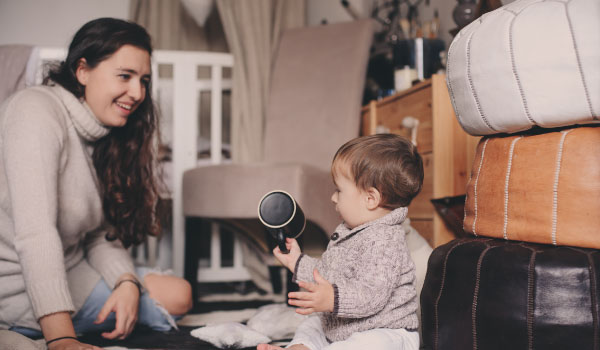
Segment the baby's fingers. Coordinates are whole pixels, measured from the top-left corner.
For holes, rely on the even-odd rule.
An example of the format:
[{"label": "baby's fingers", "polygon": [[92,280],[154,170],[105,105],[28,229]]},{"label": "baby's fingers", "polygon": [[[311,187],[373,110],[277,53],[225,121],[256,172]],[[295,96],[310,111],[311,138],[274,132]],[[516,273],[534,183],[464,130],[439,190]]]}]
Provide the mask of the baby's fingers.
[{"label": "baby's fingers", "polygon": [[302,308],[306,308],[314,306],[312,301],[308,301],[295,299],[289,299],[288,302],[291,305],[297,306]]},{"label": "baby's fingers", "polygon": [[286,249],[287,247],[288,251],[290,251],[294,245],[293,246],[293,242],[296,241],[289,238],[286,238],[286,243],[285,241]]},{"label": "baby's fingers", "polygon": [[297,247],[299,250],[299,245],[296,239],[286,238],[286,246],[290,249]]},{"label": "baby's fingers", "polygon": [[313,313],[314,312],[315,312],[313,308],[298,308],[294,311],[296,311],[296,313],[303,315],[308,315]]},{"label": "baby's fingers", "polygon": [[288,299],[305,300],[311,300],[313,299],[311,293],[303,292],[292,292],[288,293]]}]

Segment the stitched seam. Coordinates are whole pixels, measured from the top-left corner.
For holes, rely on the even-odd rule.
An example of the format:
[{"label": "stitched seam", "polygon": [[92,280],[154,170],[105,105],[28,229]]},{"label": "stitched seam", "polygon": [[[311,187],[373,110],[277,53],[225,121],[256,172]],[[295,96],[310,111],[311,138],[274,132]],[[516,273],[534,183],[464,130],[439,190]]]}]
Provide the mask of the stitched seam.
[{"label": "stitched seam", "polygon": [[448,51],[447,56],[447,61],[446,59],[447,65],[447,83],[452,103],[456,116],[459,121],[461,120],[456,103],[455,99],[454,90],[451,83],[450,74],[450,64],[451,60],[450,58],[452,50],[452,49],[454,45],[451,45]]},{"label": "stitched seam", "polygon": [[590,114],[592,116],[592,120],[598,120],[598,118],[595,114],[593,110],[590,95],[584,74],[580,56],[576,40],[573,29],[571,17],[570,17],[567,3],[564,3],[565,12],[568,23],[574,50],[577,62],[579,73],[584,90]]},{"label": "stitched seam", "polygon": [[590,284],[591,310],[593,322],[594,336],[594,342],[593,349],[598,350],[599,341],[598,312],[597,287],[596,271],[592,256],[597,251],[591,251],[580,248],[574,247],[564,247],[570,250],[578,252],[587,256],[589,265],[588,270],[590,277]]},{"label": "stitched seam", "polygon": [[[465,223],[467,215],[466,207],[466,203],[468,198],[468,192],[465,197],[465,200],[463,214],[463,222],[462,229],[466,231]],[[473,173],[471,170],[469,177],[466,188],[468,189],[471,183],[473,177]]]},{"label": "stitched seam", "polygon": [[532,254],[530,258],[528,273],[528,285],[527,308],[527,323],[528,345],[528,349],[531,350],[533,349],[533,333],[534,313],[535,301],[534,303],[535,283],[535,260],[537,252],[534,250],[532,250]]},{"label": "stitched seam", "polygon": [[474,218],[472,226],[472,231],[475,236],[477,236],[476,229],[476,223],[478,215],[478,203],[477,190],[479,178],[484,158],[486,146],[490,139],[488,138],[487,137],[483,146],[480,163],[478,169],[477,176],[475,181],[474,190]]},{"label": "stitched seam", "polygon": [[460,245],[464,244],[464,242],[456,242],[458,243],[451,247],[444,258],[444,261],[442,269],[442,277],[440,285],[440,290],[434,304],[434,339],[433,350],[438,350],[439,336],[439,314],[438,310],[439,304],[440,299],[443,292],[445,282],[447,263],[449,256],[454,249]]},{"label": "stitched seam", "polygon": [[538,0],[540,1],[533,2],[529,4],[528,4],[519,11],[514,11],[510,9],[507,9],[505,8],[506,11],[514,14],[517,15],[519,14],[529,7],[535,4],[540,3],[546,1],[544,0]]},{"label": "stitched seam", "polygon": [[558,192],[559,176],[561,168],[561,163],[563,151],[564,143],[566,136],[571,130],[566,131],[561,131],[562,135],[559,144],[556,161],[555,169],[555,173],[553,187],[553,196],[552,219],[552,228],[551,232],[552,244],[557,245],[557,241],[556,236],[557,232],[558,196]]},{"label": "stitched seam", "polygon": [[475,101],[477,109],[481,118],[489,129],[493,131],[497,131],[489,122],[483,113],[478,96],[474,87],[473,81],[471,75],[471,59],[470,55],[471,47],[471,41],[474,34],[473,31],[467,40],[467,76],[469,83],[470,89]]},{"label": "stitched seam", "polygon": [[[468,194],[469,193],[465,194],[465,202],[464,204],[465,210],[463,210],[464,213],[463,218],[463,222],[462,229],[466,231],[465,223],[467,215],[466,206],[467,198]],[[470,185],[473,178],[473,171],[471,171],[469,177],[466,188],[468,189]]]},{"label": "stitched seam", "polygon": [[478,350],[477,343],[477,330],[476,323],[477,303],[480,283],[481,271],[481,267],[483,259],[487,252],[492,248],[486,242],[486,248],[482,252],[479,257],[477,264],[476,273],[476,282],[475,286],[474,293],[472,308],[472,324],[473,346],[473,350]]},{"label": "stitched seam", "polygon": [[508,217],[509,190],[509,183],[512,165],[515,144],[523,137],[519,136],[519,137],[515,138],[511,143],[507,168],[505,179],[504,198],[504,220],[503,235],[504,239],[508,239],[507,233]]},{"label": "stitched seam", "polygon": [[599,336],[598,311],[597,288],[596,271],[591,252],[586,252],[588,259],[589,265],[590,283],[590,287],[592,312],[594,335],[594,342],[593,349],[597,350],[599,345],[598,340]]},{"label": "stitched seam", "polygon": [[520,93],[521,99],[526,116],[530,124],[532,125],[536,124],[531,115],[528,106],[521,80],[520,79],[517,70],[514,51],[513,36],[513,27],[517,16],[516,13],[514,17],[513,17],[509,26],[509,48],[511,60],[512,70],[514,76]]}]

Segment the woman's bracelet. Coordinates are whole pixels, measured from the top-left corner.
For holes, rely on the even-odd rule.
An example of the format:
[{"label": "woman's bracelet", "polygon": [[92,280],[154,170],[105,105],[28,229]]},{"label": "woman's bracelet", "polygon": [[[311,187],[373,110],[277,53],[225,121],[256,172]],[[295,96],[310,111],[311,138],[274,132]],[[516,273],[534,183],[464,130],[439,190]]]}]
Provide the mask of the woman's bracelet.
[{"label": "woman's bracelet", "polygon": [[113,289],[114,290],[116,290],[122,283],[126,282],[130,282],[134,284],[135,284],[138,289],[140,297],[142,294],[142,286],[140,282],[136,280],[132,279],[123,279],[116,283]]},{"label": "woman's bracelet", "polygon": [[63,336],[65,337],[60,337],[52,339],[53,340],[46,341],[46,345],[48,345],[56,341],[62,340],[65,339],[71,339],[78,340],[77,337],[71,336]]}]

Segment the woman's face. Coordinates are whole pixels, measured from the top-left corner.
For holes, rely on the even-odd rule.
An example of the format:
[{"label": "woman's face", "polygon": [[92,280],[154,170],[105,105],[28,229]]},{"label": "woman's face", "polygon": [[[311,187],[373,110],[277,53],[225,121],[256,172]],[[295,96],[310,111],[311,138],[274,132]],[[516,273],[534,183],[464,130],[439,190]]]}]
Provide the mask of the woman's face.
[{"label": "woman's face", "polygon": [[100,122],[109,127],[119,127],[126,124],[128,116],[132,114],[144,100],[151,78],[150,57],[149,53],[143,49],[130,45],[124,45],[112,55],[93,68],[88,67],[84,59],[81,60],[76,72],[77,79],[85,88],[84,99]]}]

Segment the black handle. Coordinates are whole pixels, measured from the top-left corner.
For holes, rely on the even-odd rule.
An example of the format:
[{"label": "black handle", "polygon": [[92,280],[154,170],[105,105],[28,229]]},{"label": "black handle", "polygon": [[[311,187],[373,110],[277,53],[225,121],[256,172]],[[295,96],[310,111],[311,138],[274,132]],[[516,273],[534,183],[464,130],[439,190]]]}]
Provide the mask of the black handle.
[{"label": "black handle", "polygon": [[283,232],[284,231],[280,229],[278,230],[277,231],[277,237],[276,237],[280,251],[284,254],[288,254],[289,252],[286,245],[286,237]]}]

